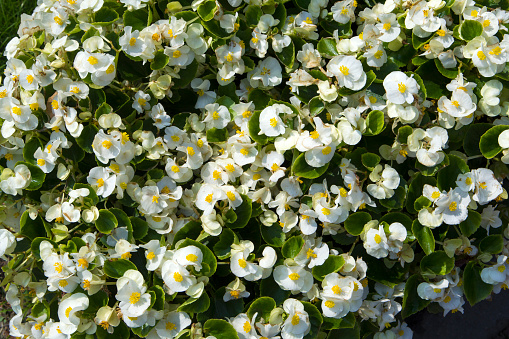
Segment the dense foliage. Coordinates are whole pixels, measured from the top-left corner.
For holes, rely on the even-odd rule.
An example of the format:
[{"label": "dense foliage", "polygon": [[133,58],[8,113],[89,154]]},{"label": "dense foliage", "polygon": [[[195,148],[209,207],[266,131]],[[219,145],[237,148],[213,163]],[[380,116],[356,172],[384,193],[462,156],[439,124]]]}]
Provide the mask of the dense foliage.
[{"label": "dense foliage", "polygon": [[509,3],[505,0],[387,1],[266,0],[40,0],[32,16],[24,14],[17,34],[4,51],[8,60],[0,92],[0,191],[0,254],[8,259],[3,284],[15,315],[10,321],[10,335],[21,338],[242,338],[412,338],[412,332],[403,319],[426,308],[445,314],[462,310],[466,299],[472,305],[508,287],[509,219],[506,190],[509,158],[509,75]]}]

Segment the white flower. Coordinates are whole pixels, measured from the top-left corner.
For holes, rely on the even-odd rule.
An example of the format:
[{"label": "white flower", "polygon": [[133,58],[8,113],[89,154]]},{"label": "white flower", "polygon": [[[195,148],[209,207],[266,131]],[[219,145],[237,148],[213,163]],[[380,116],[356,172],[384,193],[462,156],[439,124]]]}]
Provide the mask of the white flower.
[{"label": "white flower", "polygon": [[255,81],[257,80],[261,81],[263,86],[267,87],[271,87],[276,86],[280,84],[282,80],[282,69],[280,63],[275,58],[271,57],[267,57],[261,61],[253,71],[253,73],[251,77],[251,81]]},{"label": "white flower", "polygon": [[151,294],[146,293],[147,287],[145,286],[142,274],[136,270],[127,270],[122,277],[118,279],[116,283],[117,291],[115,298],[120,301],[119,306],[124,316],[131,317],[138,317],[145,313],[150,305],[151,299]]},{"label": "white flower", "polygon": [[493,200],[497,198],[503,191],[502,185],[500,183],[495,177],[493,172],[489,169],[485,168],[480,168],[471,171],[475,184],[475,190],[472,199],[477,202],[481,205],[484,205]]},{"label": "white flower", "polygon": [[405,103],[411,104],[414,100],[414,95],[417,95],[419,88],[420,88],[416,81],[413,77],[409,77],[402,72],[398,71],[394,71],[385,77],[383,82],[383,86],[385,89],[388,102],[389,101],[396,104],[401,104]]},{"label": "white flower", "polygon": [[382,14],[378,17],[381,23],[377,24],[375,28],[378,28],[382,35],[378,39],[384,42],[390,42],[396,39],[399,35],[401,30],[397,21],[396,14],[392,13]]},{"label": "white flower", "polygon": [[275,268],[273,273],[274,279],[283,290],[289,290],[297,293],[298,292],[306,293],[311,289],[313,282],[313,278],[312,274],[303,267],[299,266],[294,266],[280,265]]},{"label": "white flower", "polygon": [[442,214],[444,223],[451,225],[456,225],[465,220],[468,216],[468,211],[467,207],[471,201],[470,197],[467,192],[465,192],[458,188],[456,188],[438,198],[435,203],[437,207],[436,212]]},{"label": "white flower", "polygon": [[77,331],[79,324],[80,326],[81,319],[75,313],[87,309],[89,305],[89,299],[85,294],[81,293],[77,293],[75,294],[69,295],[69,297],[61,302],[58,308],[58,316],[60,320],[59,328],[61,332],[65,334],[70,335]]},{"label": "white flower", "polygon": [[239,339],[254,339],[258,338],[255,328],[254,324],[256,317],[256,313],[251,320],[248,317],[245,313],[240,313],[234,318],[229,319],[231,324],[237,332]]},{"label": "white flower", "polygon": [[171,290],[172,294],[176,292],[183,292],[188,290],[192,286],[196,284],[196,278],[189,273],[186,269],[173,260],[168,260],[163,263],[161,270],[161,274],[163,279],[165,283],[169,288]]},{"label": "white flower", "polygon": [[189,326],[192,322],[188,314],[184,312],[180,312],[172,311],[167,314],[165,318],[161,319],[157,324],[155,328],[156,333],[160,338],[165,339],[170,339],[176,337],[181,331]]},{"label": "white flower", "polygon": [[369,179],[375,183],[367,186],[367,191],[374,197],[378,199],[384,199],[391,198],[394,194],[394,190],[398,187],[400,182],[400,178],[398,172],[394,169],[388,165],[386,165],[382,172],[382,165],[378,164],[373,171],[369,174]]},{"label": "white flower", "polygon": [[173,259],[181,266],[186,267],[189,265],[193,266],[197,270],[195,271],[200,271],[202,267],[201,263],[203,259],[203,254],[201,250],[195,246],[191,245],[183,248],[178,249],[173,255]]},{"label": "white flower", "polygon": [[366,83],[367,78],[366,74],[363,69],[362,63],[353,56],[349,56],[339,55],[341,56],[336,56],[330,60],[327,66],[327,71],[332,75],[336,76],[340,87],[345,87],[352,90],[357,91],[363,88]]},{"label": "white flower", "polygon": [[203,121],[203,122],[207,124],[207,129],[215,128],[220,129],[225,128],[231,120],[230,112],[227,107],[215,103],[213,104],[209,104],[205,106],[205,110],[207,111],[207,115]]},{"label": "white flower", "polygon": [[441,281],[435,284],[431,283],[424,282],[419,284],[417,288],[417,291],[420,298],[426,300],[435,300],[443,297],[446,289],[449,285],[449,281],[446,279],[442,279]]},{"label": "white flower", "polygon": [[283,307],[284,311],[288,314],[288,318],[284,322],[281,332],[282,339],[302,339],[305,335],[309,333],[311,326],[308,313],[304,309],[303,304],[299,301],[293,298],[289,298],[283,303]]},{"label": "white flower", "polygon": [[509,270],[509,265],[507,262],[507,256],[501,254],[497,259],[497,264],[493,265],[494,266],[484,268],[481,272],[481,278],[485,283],[494,285],[506,281]]},{"label": "white flower", "polygon": [[369,255],[373,256],[378,259],[383,258],[387,256],[389,252],[389,245],[387,241],[387,237],[384,230],[383,225],[379,225],[379,229],[372,228],[367,231],[365,235],[365,239],[363,244],[366,251]]}]

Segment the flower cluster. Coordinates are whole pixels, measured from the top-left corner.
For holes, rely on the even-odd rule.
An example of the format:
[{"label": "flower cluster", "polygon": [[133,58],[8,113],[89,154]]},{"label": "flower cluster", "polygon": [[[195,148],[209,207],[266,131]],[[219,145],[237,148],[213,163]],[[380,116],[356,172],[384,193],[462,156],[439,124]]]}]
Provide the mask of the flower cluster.
[{"label": "flower cluster", "polygon": [[431,305],[445,314],[462,311],[466,300],[472,305],[509,286],[509,213],[507,186],[509,155],[509,40],[509,9],[494,1],[454,0],[407,1],[241,0],[41,0],[32,15],[23,15],[18,32],[4,52],[8,60],[0,86],[0,256],[8,261],[2,285],[15,315],[10,319],[10,335],[17,338],[57,339],[80,338],[146,338],[272,339],[354,338],[412,338],[405,318]]}]

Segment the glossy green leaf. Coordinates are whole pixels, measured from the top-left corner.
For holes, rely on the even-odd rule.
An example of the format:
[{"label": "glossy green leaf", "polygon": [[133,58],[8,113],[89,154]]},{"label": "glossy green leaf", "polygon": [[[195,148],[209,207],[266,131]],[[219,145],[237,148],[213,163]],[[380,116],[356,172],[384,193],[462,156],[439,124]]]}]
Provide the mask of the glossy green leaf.
[{"label": "glossy green leaf", "polygon": [[357,236],[361,234],[366,223],[372,220],[372,218],[370,214],[366,212],[356,212],[354,213],[349,215],[349,217],[345,220],[344,225],[344,226],[348,233],[352,235]]},{"label": "glossy green leaf", "polygon": [[426,254],[429,254],[433,252],[435,248],[435,240],[430,228],[424,226],[420,224],[418,220],[414,220],[412,227],[412,232],[418,241],[419,244]]},{"label": "glossy green leaf", "polygon": [[100,233],[108,234],[112,232],[114,228],[118,227],[118,223],[117,219],[113,213],[107,210],[103,209],[102,209],[100,210],[99,211],[99,216],[95,222],[95,225],[98,231],[102,232]]},{"label": "glossy green leaf", "polygon": [[422,258],[420,264],[421,272],[425,273],[437,275],[445,275],[449,273],[454,267],[455,261],[454,263],[454,258],[450,258],[444,251],[436,251],[429,254]]},{"label": "glossy green leaf", "polygon": [[301,250],[304,245],[304,239],[300,236],[294,236],[285,241],[285,242],[282,247],[281,252],[284,258],[294,258]]}]

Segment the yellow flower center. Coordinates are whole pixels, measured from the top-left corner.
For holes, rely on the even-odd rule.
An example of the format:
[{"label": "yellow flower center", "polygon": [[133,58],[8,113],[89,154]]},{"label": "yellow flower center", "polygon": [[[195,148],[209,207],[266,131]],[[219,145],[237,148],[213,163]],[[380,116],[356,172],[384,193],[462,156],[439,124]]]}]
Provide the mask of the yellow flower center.
[{"label": "yellow flower center", "polygon": [[343,65],[339,67],[339,71],[345,76],[347,76],[349,73],[349,68]]},{"label": "yellow flower center", "polygon": [[467,185],[471,185],[472,183],[472,179],[469,177],[468,176],[465,180],[465,182]]},{"label": "yellow flower center", "polygon": [[382,241],[382,239],[380,235],[378,234],[377,233],[374,237],[375,242],[378,244],[380,244]]},{"label": "yellow flower center", "polygon": [[196,262],[198,260],[198,256],[194,254],[190,253],[192,254],[188,254],[186,257],[186,260],[193,262]]},{"label": "yellow flower center", "polygon": [[103,141],[101,145],[105,148],[108,149],[110,149],[113,145],[114,144],[110,141],[108,140],[104,140],[106,141]]},{"label": "yellow flower center", "polygon": [[205,199],[205,200],[207,203],[211,203],[213,198],[213,193],[211,193],[207,195]]},{"label": "yellow flower center", "polygon": [[486,59],[486,57],[483,51],[478,51],[477,54],[477,56],[481,61]]},{"label": "yellow flower center", "polygon": [[500,47],[498,46],[494,48],[488,53],[491,55],[497,55],[497,56],[501,54],[502,51]]},{"label": "yellow flower center", "polygon": [[98,178],[100,179],[97,179],[96,183],[99,188],[103,186],[104,186],[104,179],[102,178]]},{"label": "yellow flower center", "polygon": [[406,85],[405,84],[401,82],[401,83],[398,84],[398,89],[400,93],[405,93],[406,89]]},{"label": "yellow flower center", "polygon": [[319,133],[316,131],[312,131],[310,134],[310,135],[312,139],[317,139],[319,137]]},{"label": "yellow flower center", "polygon": [[[379,50],[378,51],[374,53],[374,57],[377,59],[380,59],[383,55],[383,51]],[[375,103],[376,102],[376,98],[374,98],[374,97],[370,97],[370,102],[371,100],[371,98],[373,98],[375,99]]]},{"label": "yellow flower center", "polygon": [[334,285],[331,289],[332,290],[334,294],[338,294],[339,295],[342,291],[342,290],[338,285]]},{"label": "yellow flower center", "polygon": [[46,163],[44,159],[39,159],[38,158],[37,163],[39,166],[44,166]]},{"label": "yellow flower center", "polygon": [[383,29],[387,31],[388,30],[391,28],[391,24],[389,23],[384,23],[383,25]]},{"label": "yellow flower center", "polygon": [[499,272],[503,273],[505,270],[506,269],[504,265],[500,265],[497,269]]},{"label": "yellow flower center", "polygon": [[436,33],[438,33],[436,34],[442,37],[445,36],[446,33],[445,30],[439,29],[439,31],[438,29]]},{"label": "yellow flower center", "polygon": [[329,213],[331,213],[329,209],[324,207],[325,208],[321,208],[323,209],[321,210],[323,214],[327,216],[331,214]]},{"label": "yellow flower center", "polygon": [[129,45],[132,46],[134,46],[136,43],[137,39],[134,37],[132,37],[129,41]]},{"label": "yellow flower center", "polygon": [[245,268],[247,265],[246,259],[245,261],[242,257],[241,259],[238,259],[238,263],[241,268]]},{"label": "yellow flower center", "polygon": [[332,150],[330,146],[326,146],[323,150],[322,148],[322,151],[321,151],[323,155],[327,155],[330,154],[331,150]]},{"label": "yellow flower center", "polygon": [[335,305],[336,304],[332,301],[329,300],[325,302],[325,306],[328,308],[333,308]]},{"label": "yellow flower center", "polygon": [[300,319],[298,315],[294,315],[291,320],[292,325],[294,325],[295,326],[299,324],[300,320]]},{"label": "yellow flower center", "polygon": [[71,310],[72,312],[72,307],[69,306],[65,311],[65,314],[68,319],[70,315]]},{"label": "yellow flower center", "polygon": [[22,113],[21,109],[19,107],[15,106],[12,109],[12,113],[18,115],[19,117]]},{"label": "yellow flower center", "polygon": [[247,156],[249,152],[248,151],[246,148],[242,148],[240,151],[241,154],[245,156]]},{"label": "yellow flower center", "polygon": [[250,323],[248,322],[250,321],[246,321],[243,326],[243,330],[247,333],[251,331],[252,327]]},{"label": "yellow flower center", "polygon": [[183,277],[182,276],[179,272],[175,272],[173,275],[174,280],[177,282],[181,282],[183,281]]},{"label": "yellow flower center", "polygon": [[440,293],[441,291],[441,289],[437,288],[435,288],[432,290],[436,293]]},{"label": "yellow flower center", "polygon": [[488,27],[490,24],[490,20],[486,19],[487,20],[484,20],[482,24],[484,28]]},{"label": "yellow flower center", "polygon": [[92,56],[91,56],[86,60],[90,63],[88,64],[94,65],[98,63],[98,59]]},{"label": "yellow flower center", "polygon": [[121,259],[128,259],[132,257],[132,254],[130,252],[126,252],[121,255]]},{"label": "yellow flower center", "polygon": [[307,257],[307,259],[312,258],[310,257],[315,258],[317,257],[317,254],[314,253],[313,249],[309,248],[306,253]]},{"label": "yellow flower center", "polygon": [[174,165],[171,167],[172,172],[176,173],[180,172],[180,170],[178,166]]},{"label": "yellow flower center", "polygon": [[440,197],[440,192],[436,191],[434,191],[431,196],[433,198],[431,199],[436,199]]},{"label": "yellow flower center", "polygon": [[87,268],[89,265],[88,261],[86,259],[82,258],[78,259],[78,266],[81,266],[83,268]]},{"label": "yellow flower center", "polygon": [[186,148],[188,154],[191,156],[193,156],[195,153],[194,149],[192,148],[194,147],[189,146],[188,148],[187,146],[187,150]]},{"label": "yellow flower center", "polygon": [[276,118],[271,118],[269,122],[271,127],[276,127],[278,123]]},{"label": "yellow flower center", "polygon": [[459,102],[455,100],[456,101],[452,101],[451,104],[456,107],[459,107]]},{"label": "yellow flower center", "polygon": [[60,262],[58,262],[54,264],[55,270],[57,273],[61,273],[63,269],[63,264]]},{"label": "yellow flower center", "polygon": [[242,114],[243,118],[249,118],[252,114],[252,112],[250,111],[244,111]]},{"label": "yellow flower center", "polygon": [[301,276],[297,273],[291,273],[289,276],[290,279],[294,281],[298,280],[300,277]]},{"label": "yellow flower center", "polygon": [[179,58],[180,57],[182,53],[178,50],[175,50],[172,55],[174,59],[175,58]]},{"label": "yellow flower center", "polygon": [[60,280],[59,282],[59,286],[63,288],[65,288],[68,284],[69,283],[65,280]]},{"label": "yellow flower center", "polygon": [[449,206],[449,210],[451,211],[455,211],[457,208],[457,203],[454,201],[450,203]]},{"label": "yellow flower center", "polygon": [[237,290],[232,290],[229,292],[232,297],[236,299],[238,299],[240,295],[240,292]]},{"label": "yellow flower center", "polygon": [[235,201],[236,199],[236,197],[234,193],[230,191],[228,191],[227,194],[228,199],[232,201]]},{"label": "yellow flower center", "polygon": [[156,33],[155,32],[152,36],[152,40],[156,41],[160,40],[160,34]]},{"label": "yellow flower center", "polygon": [[152,198],[152,202],[158,203],[159,196],[154,195]]},{"label": "yellow flower center", "polygon": [[55,20],[53,21],[59,25],[63,25],[63,21],[59,16],[55,16],[53,20]]},{"label": "yellow flower center", "polygon": [[165,329],[169,331],[174,330],[176,328],[176,324],[175,324],[171,322],[167,322],[165,326]]}]

